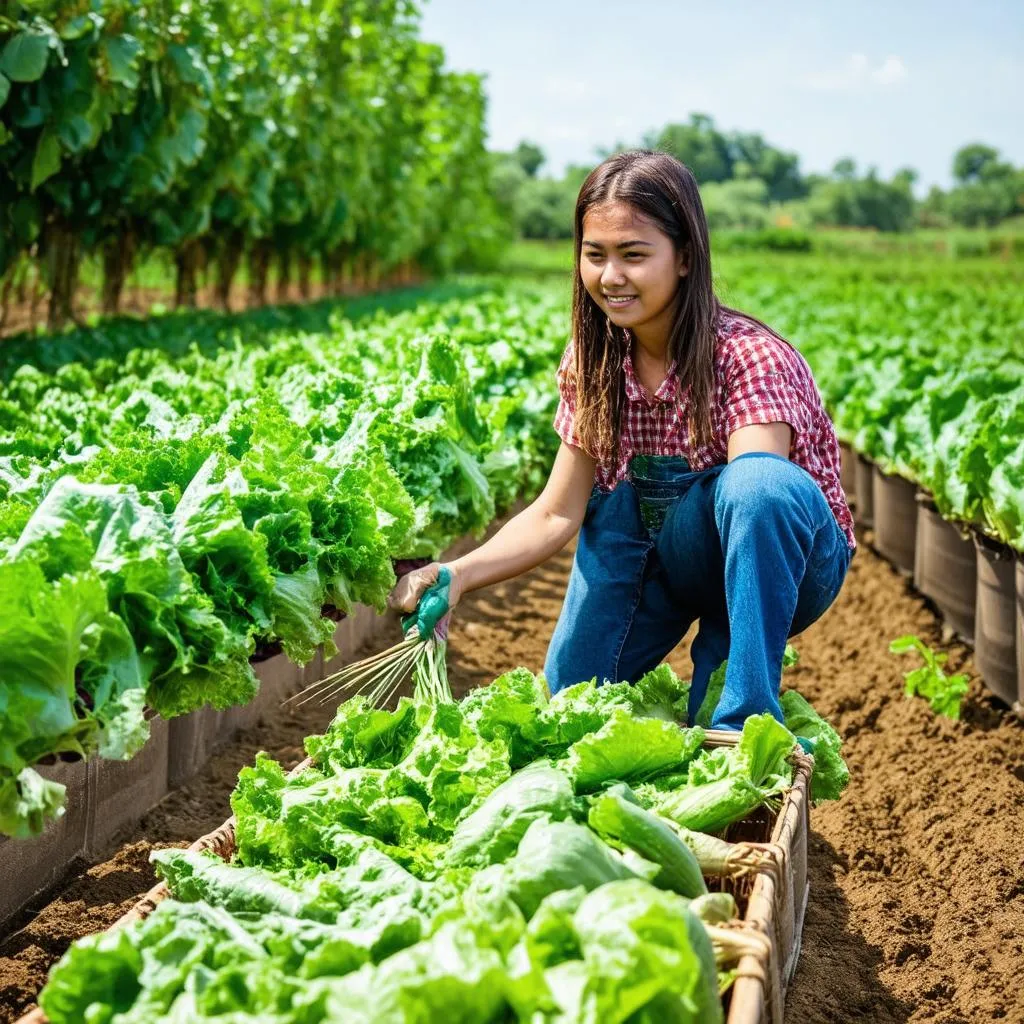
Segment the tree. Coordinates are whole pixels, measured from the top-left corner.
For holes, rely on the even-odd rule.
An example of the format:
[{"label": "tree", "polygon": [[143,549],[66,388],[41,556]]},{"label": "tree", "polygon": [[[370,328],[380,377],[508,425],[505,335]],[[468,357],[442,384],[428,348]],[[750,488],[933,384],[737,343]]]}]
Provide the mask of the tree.
[{"label": "tree", "polygon": [[1012,214],[1015,207],[1015,195],[1002,181],[973,181],[950,191],[946,198],[946,208],[951,218],[957,223],[966,227],[991,227]]},{"label": "tree", "polygon": [[694,113],[687,124],[667,124],[655,137],[648,136],[647,141],[654,144],[650,147],[671,154],[688,166],[700,184],[725,181],[733,176],[733,158],[728,139],[714,127],[714,122],[709,116]]},{"label": "tree", "polygon": [[734,178],[756,178],[764,182],[767,187],[769,201],[783,201],[806,195],[807,191],[799,172],[799,158],[797,154],[784,152],[770,145],[757,133],[734,133],[726,138],[732,160]]},{"label": "tree", "polygon": [[531,178],[536,178],[538,169],[545,163],[546,158],[544,152],[539,146],[525,140],[520,142],[514,153],[515,158],[527,176]]},{"label": "tree", "polygon": [[[834,168],[832,179],[821,182],[812,190],[808,203],[812,223],[820,225],[874,228],[883,231],[906,231],[913,222],[914,200],[910,187],[912,183],[907,171],[901,171],[889,182],[879,179],[876,168],[871,167],[863,178],[853,177],[849,166],[843,166],[837,175]],[[852,160],[839,162],[852,165]]]},{"label": "tree", "polygon": [[721,228],[755,230],[767,227],[770,221],[768,185],[759,178],[705,184],[700,191],[710,230],[716,230]]},{"label": "tree", "polygon": [[836,161],[833,166],[831,174],[834,179],[842,181],[853,181],[856,176],[856,164],[853,158],[849,157],[845,157]]},{"label": "tree", "polygon": [[1000,153],[994,148],[977,142],[960,148],[954,156],[952,169],[957,185],[948,195],[946,205],[949,214],[956,223],[969,227],[992,226],[1019,211],[1024,211],[1024,172],[1014,168],[1012,164],[1000,160]]},{"label": "tree", "polygon": [[954,179],[961,185],[985,180],[998,175],[1000,167],[1008,167],[1009,165],[999,165],[999,152],[992,147],[978,143],[974,143],[963,147],[954,154],[952,169]]},{"label": "tree", "polygon": [[568,180],[540,179],[527,179],[522,191],[520,201],[520,227],[524,238],[538,239],[567,239],[572,237],[576,195],[577,191]]}]

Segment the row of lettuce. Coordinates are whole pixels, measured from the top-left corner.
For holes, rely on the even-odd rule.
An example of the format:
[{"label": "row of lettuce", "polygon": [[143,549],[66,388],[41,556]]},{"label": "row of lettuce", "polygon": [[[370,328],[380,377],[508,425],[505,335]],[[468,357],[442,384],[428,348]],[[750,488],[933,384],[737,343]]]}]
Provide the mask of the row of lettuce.
[{"label": "row of lettuce", "polygon": [[359,696],[342,705],[327,732],[305,741],[311,762],[290,775],[265,754],[242,771],[232,799],[235,845],[230,863],[212,854],[167,848],[152,855],[173,896],[142,921],[78,941],[52,970],[39,1002],[52,1024],[154,1024],[215,1019],[268,1024],[449,1020],[458,1022],[653,1021],[708,1024],[723,1019],[721,995],[731,986],[741,955],[764,953],[762,933],[736,928],[737,906],[724,879],[765,866],[765,851],[750,843],[728,841],[727,829],[792,786],[794,739],[802,735],[815,749],[812,795],[837,798],[848,778],[836,734],[794,690],[783,695],[786,727],[767,715],[749,718],[736,747],[705,748],[704,728],[684,726],[689,689],[664,664],[634,685],[580,683],[549,699],[543,678],[517,668],[458,702],[428,703],[402,698],[393,710],[378,709]]},{"label": "row of lettuce", "polygon": [[886,267],[868,268],[821,260],[813,278],[796,281],[796,270],[781,259],[766,267],[740,262],[729,272],[736,300],[792,340],[807,356],[840,438],[888,472],[899,474],[930,493],[942,516],[1024,550],[1024,267],[1019,263],[951,271],[926,262],[913,272],[893,265],[890,280],[885,279]]},{"label": "row of lettuce", "polygon": [[557,293],[537,289],[464,286],[374,309],[365,304],[348,317],[327,305],[235,318],[180,314],[139,324],[121,323],[40,344],[27,362],[13,349],[3,367],[0,421],[0,831],[16,836],[37,832],[60,807],[64,789],[30,768],[51,755],[129,758],[148,738],[147,707],[168,718],[208,705],[221,709],[250,700],[258,685],[249,660],[260,645],[279,644],[290,658],[304,664],[333,634],[334,622],[322,612],[363,603],[380,608],[394,580],[393,559],[437,554],[459,535],[479,531],[519,494],[537,489],[552,456],[553,366],[566,341],[566,313]]}]

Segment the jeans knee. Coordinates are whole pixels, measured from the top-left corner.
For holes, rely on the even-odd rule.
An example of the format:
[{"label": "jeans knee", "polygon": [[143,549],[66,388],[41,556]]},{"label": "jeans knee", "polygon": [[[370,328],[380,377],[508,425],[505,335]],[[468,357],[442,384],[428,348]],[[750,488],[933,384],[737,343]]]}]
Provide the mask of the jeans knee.
[{"label": "jeans knee", "polygon": [[718,478],[715,497],[715,514],[720,524],[725,516],[760,521],[781,515],[790,516],[806,504],[808,489],[817,490],[817,485],[808,473],[787,459],[767,453],[751,453],[737,458],[725,467]]}]

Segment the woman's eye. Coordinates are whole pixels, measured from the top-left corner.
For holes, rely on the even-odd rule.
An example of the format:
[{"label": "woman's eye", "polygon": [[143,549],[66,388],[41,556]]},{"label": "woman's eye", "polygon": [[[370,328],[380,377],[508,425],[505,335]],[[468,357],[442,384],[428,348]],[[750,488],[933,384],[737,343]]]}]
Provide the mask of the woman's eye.
[{"label": "woman's eye", "polygon": [[626,258],[641,257],[644,255],[639,252],[630,252],[625,254]]}]

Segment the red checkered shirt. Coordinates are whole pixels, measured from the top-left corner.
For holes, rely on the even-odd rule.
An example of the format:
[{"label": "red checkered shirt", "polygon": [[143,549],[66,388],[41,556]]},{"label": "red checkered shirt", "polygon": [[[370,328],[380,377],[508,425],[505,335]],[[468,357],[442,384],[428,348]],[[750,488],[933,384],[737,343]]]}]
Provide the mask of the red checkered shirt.
[{"label": "red checkered shirt", "polygon": [[[840,481],[840,456],[838,442],[807,363],[795,349],[746,318],[722,312],[718,320],[714,364],[715,383],[712,410],[713,438],[708,445],[695,445],[691,439],[685,395],[681,395],[675,362],[652,397],[636,376],[629,353],[624,360],[625,394],[617,465],[598,463],[596,484],[607,491],[627,477],[629,460],[636,454],[685,456],[693,470],[701,470],[727,462],[728,435],[744,426],[782,422],[793,429],[790,459],[814,477],[852,549],[855,545],[853,521]],[[573,430],[576,394],[565,374],[572,361],[571,344],[566,350],[557,374],[560,398],[554,424],[557,433],[567,444],[578,445]]]}]

